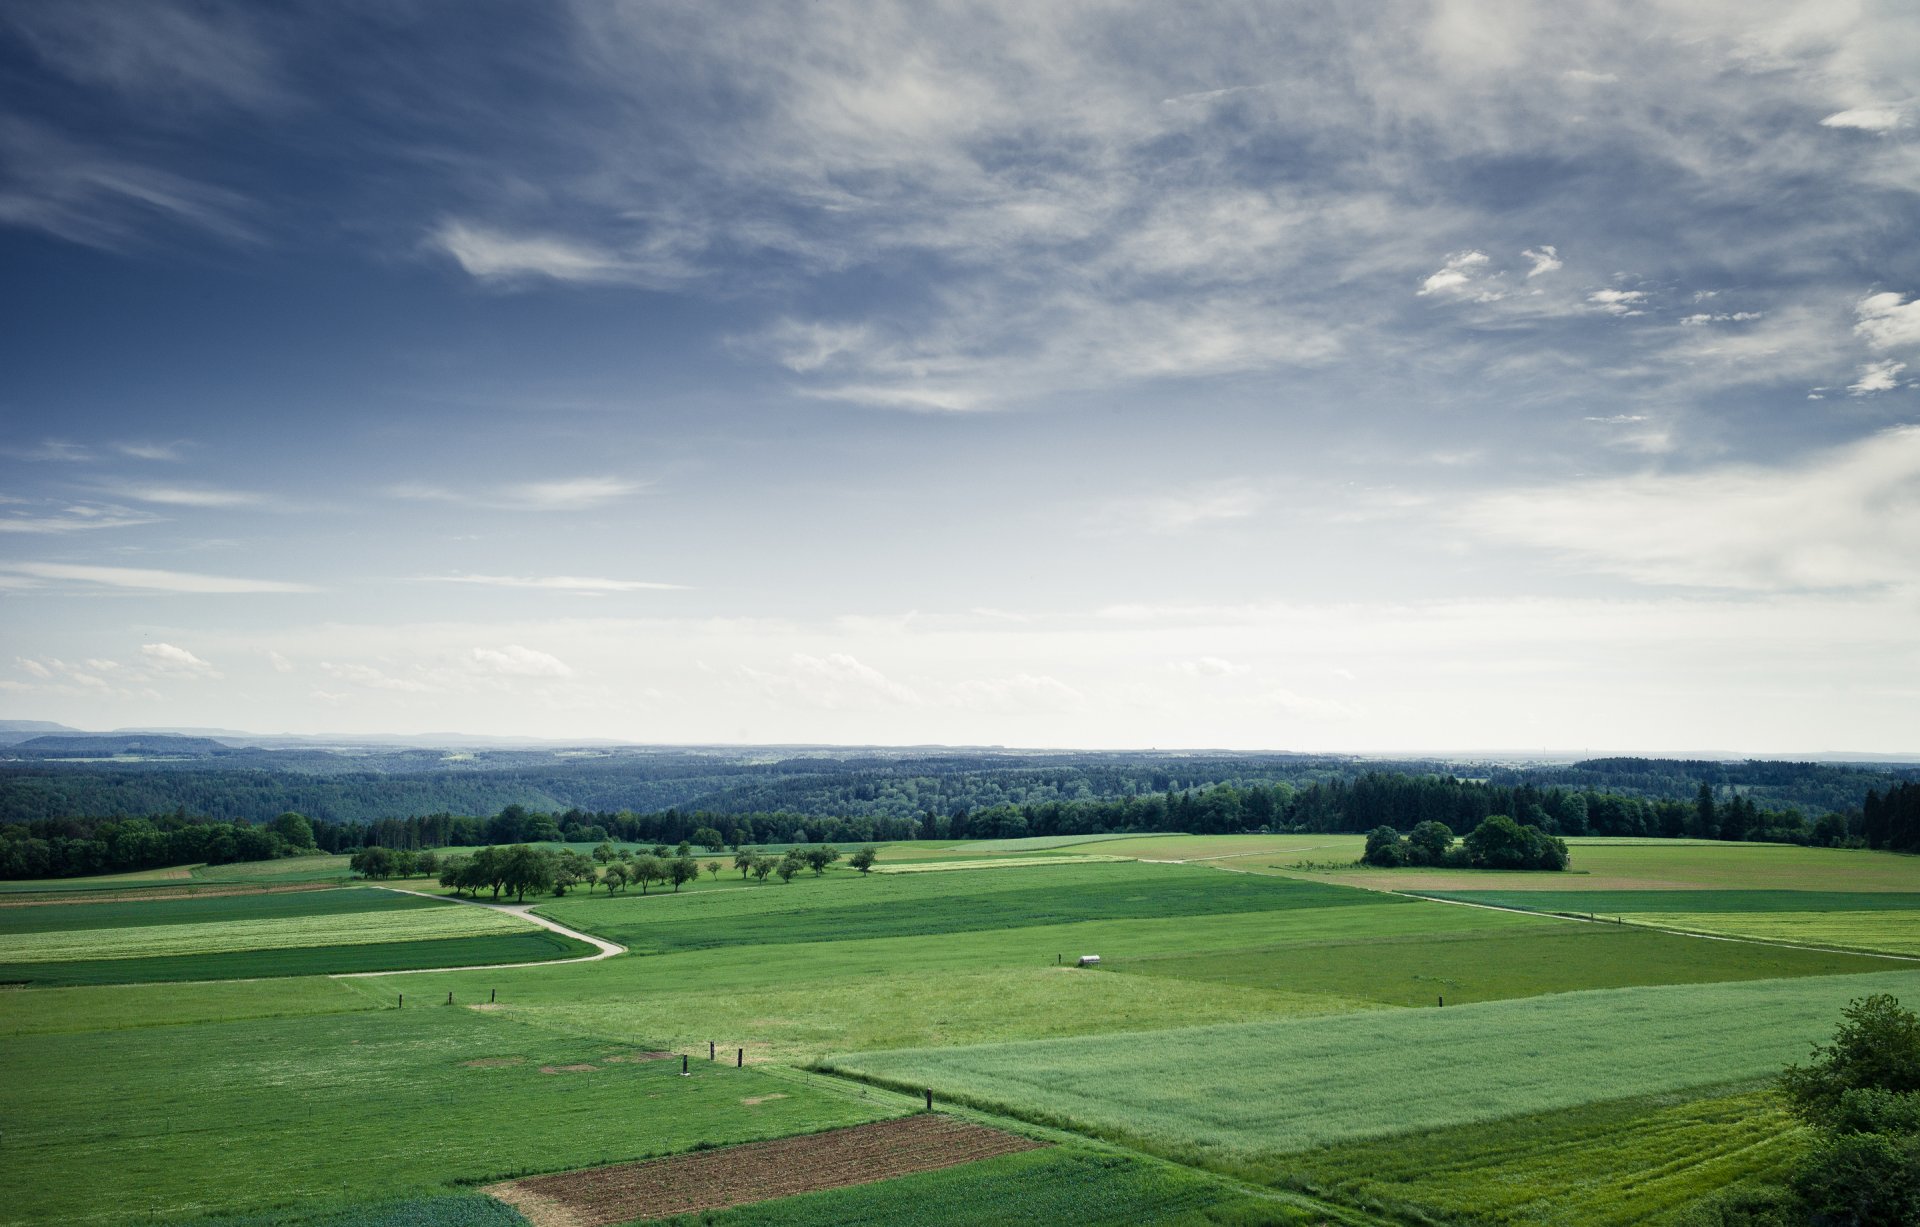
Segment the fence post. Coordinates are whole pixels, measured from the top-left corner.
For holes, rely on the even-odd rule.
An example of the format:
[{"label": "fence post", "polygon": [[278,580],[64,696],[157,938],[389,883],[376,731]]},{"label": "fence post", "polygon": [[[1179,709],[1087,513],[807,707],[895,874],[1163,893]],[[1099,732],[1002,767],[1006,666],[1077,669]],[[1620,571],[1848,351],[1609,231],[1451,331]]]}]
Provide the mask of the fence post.
[{"label": "fence post", "polygon": [[744,1061],[744,1047],[737,1049],[737,1059],[736,1064],[737,1068],[743,1067]]},{"label": "fence post", "polygon": [[1443,1008],[1444,1004],[1444,996],[1440,995],[1438,998],[1438,1006]]},{"label": "fence post", "polygon": [[404,993],[398,995],[398,1008],[404,1008]]},{"label": "fence post", "polygon": [[450,1005],[454,1004],[454,995],[452,991],[449,991],[447,1004]]},{"label": "fence post", "polygon": [[684,1053],[683,1056],[683,1065],[682,1076],[690,1076],[689,1059]]},{"label": "fence post", "polygon": [[497,989],[490,989],[489,1004],[493,1004],[496,1001]]},{"label": "fence post", "polygon": [[710,1050],[709,1057],[710,1061],[714,1060],[716,1055],[716,1047],[715,1042],[710,1040],[709,1046]]},{"label": "fence post", "polygon": [[924,1090],[926,1109],[931,1112],[933,1106],[933,1093],[930,1088]]}]

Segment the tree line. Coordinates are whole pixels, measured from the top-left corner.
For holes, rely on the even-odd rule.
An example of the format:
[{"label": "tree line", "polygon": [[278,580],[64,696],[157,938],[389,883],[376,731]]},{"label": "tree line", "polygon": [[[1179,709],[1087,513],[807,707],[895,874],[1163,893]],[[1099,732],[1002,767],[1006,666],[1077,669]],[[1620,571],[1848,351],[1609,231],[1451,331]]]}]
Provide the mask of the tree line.
[{"label": "tree line", "polygon": [[1405,866],[1517,870],[1565,870],[1570,860],[1566,842],[1530,824],[1519,824],[1507,815],[1493,815],[1482,821],[1455,846],[1453,830],[1443,823],[1431,820],[1420,822],[1404,838],[1392,826],[1381,826],[1368,833],[1361,861],[1366,864],[1386,868]]}]

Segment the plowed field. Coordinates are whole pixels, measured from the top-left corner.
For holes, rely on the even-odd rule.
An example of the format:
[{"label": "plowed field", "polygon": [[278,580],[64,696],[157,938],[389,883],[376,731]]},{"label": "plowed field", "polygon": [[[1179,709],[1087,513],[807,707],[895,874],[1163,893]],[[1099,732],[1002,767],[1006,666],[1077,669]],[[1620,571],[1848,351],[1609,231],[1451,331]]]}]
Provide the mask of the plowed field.
[{"label": "plowed field", "polygon": [[941,1115],[919,1114],[887,1121],[661,1159],[519,1180],[489,1187],[486,1191],[521,1210],[537,1227],[591,1227],[732,1206],[807,1192],[856,1185],[1037,1148],[1047,1144]]}]

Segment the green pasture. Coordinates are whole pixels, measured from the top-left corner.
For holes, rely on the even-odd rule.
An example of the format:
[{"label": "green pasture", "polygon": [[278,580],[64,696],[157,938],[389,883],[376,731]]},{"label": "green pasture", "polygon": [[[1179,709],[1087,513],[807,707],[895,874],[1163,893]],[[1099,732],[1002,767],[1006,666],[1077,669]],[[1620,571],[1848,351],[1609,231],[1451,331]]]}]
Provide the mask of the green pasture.
[{"label": "green pasture", "polygon": [[0,964],[0,985],[102,985],[370,973],[444,967],[474,967],[574,958],[593,951],[585,944],[544,929],[527,927],[515,931],[476,936],[354,944],[242,950],[178,955]]},{"label": "green pasture", "polygon": [[1912,957],[1920,955],[1920,912],[1880,910],[1850,912],[1841,911],[1740,913],[1644,913],[1633,916],[1635,922],[1683,931],[1832,948],[1877,951]]},{"label": "green pasture", "polygon": [[1652,1095],[1318,1148],[1291,1155],[1276,1170],[1279,1183],[1344,1203],[1374,1207],[1407,1221],[1465,1221],[1495,1224],[1588,1224],[1594,1227],[1625,1227],[1664,1223],[1726,1187],[1778,1175],[1803,1145],[1803,1136],[1772,1093],[1758,1089],[1704,1095]]},{"label": "green pasture", "polygon": [[168,1026],[365,1011],[395,1004],[392,996],[380,1001],[350,987],[352,982],[322,977],[251,979],[184,985],[152,983],[0,990],[0,1036]]},{"label": "green pasture", "polygon": [[0,964],[54,963],[86,958],[103,960],[324,946],[369,945],[510,933],[525,930],[531,922],[496,909],[448,904],[418,908],[326,913],[243,920],[239,919],[0,934]]},{"label": "green pasture", "polygon": [[887,865],[876,865],[872,872],[880,874],[892,874],[1010,868],[1049,865],[1114,862],[1125,858],[1096,854],[1044,853],[1028,856],[1004,855],[980,859],[937,860],[931,859]]},{"label": "green pasture", "polygon": [[633,1048],[563,1035],[457,1006],[429,1006],[354,1014],[52,1035],[16,1035],[0,1046],[0,1119],[6,1120],[4,1224],[168,1222],[220,1213],[259,1213],[309,1203],[338,1205],[454,1191],[461,1185],[860,1123],[904,1111],[903,1102],[698,1060],[686,1079],[675,1061],[615,1062]]},{"label": "green pasture", "polygon": [[0,943],[15,934],[282,919],[444,907],[448,905],[416,895],[370,887],[208,896],[185,896],[156,900],[50,903],[27,907],[0,907]]},{"label": "green pasture", "polygon": [[1200,1227],[1211,1224],[1305,1224],[1326,1222],[1324,1216],[1232,1186],[1199,1172],[1134,1156],[1062,1145],[843,1189],[804,1194],[722,1211],[657,1220],[680,1227],[878,1227],[1000,1227],[1015,1222],[1081,1227],[1130,1227],[1147,1223],[1177,1227]]},{"label": "green pasture", "polygon": [[1434,1009],[1375,1011],[1331,1018],[1251,1023],[1006,1044],[864,1053],[828,1058],[825,1069],[904,1088],[932,1087],[936,1094],[1038,1122],[1084,1131],[1157,1153],[1270,1179],[1286,1171],[1285,1155],[1316,1146],[1438,1127],[1466,1125],[1630,1095],[1648,1095],[1771,1075],[1826,1036],[1849,999],[1877,992],[1920,993],[1920,971],[1863,975],[1601,990]]},{"label": "green pasture", "polygon": [[771,945],[1040,926],[1103,919],[1191,916],[1380,904],[1378,895],[1313,883],[1222,874],[1204,868],[1113,863],[1026,867],[1015,873],[947,873],[889,876],[803,874],[790,883],[674,896],[569,896],[543,903],[538,911],[562,923],[608,937],[642,953],[693,950],[735,945]]},{"label": "green pasture", "polygon": [[1701,940],[1634,927],[1561,922],[1550,928],[1490,929],[1438,936],[1424,935],[1295,944],[1253,949],[1124,957],[1102,964],[1107,971],[1214,985],[1232,985],[1336,996],[1399,1006],[1432,1006],[1442,997],[1452,1005],[1589,989],[1858,973],[1898,969],[1899,963],[1869,956]]},{"label": "green pasture", "polygon": [[[1089,843],[1111,843],[1128,839],[1165,838],[1160,835],[1143,834],[1126,835],[1100,834],[1038,836],[958,842],[948,845],[953,853],[965,855],[998,854],[1017,854],[1076,846]],[[918,847],[927,841],[920,841],[911,846]]]}]

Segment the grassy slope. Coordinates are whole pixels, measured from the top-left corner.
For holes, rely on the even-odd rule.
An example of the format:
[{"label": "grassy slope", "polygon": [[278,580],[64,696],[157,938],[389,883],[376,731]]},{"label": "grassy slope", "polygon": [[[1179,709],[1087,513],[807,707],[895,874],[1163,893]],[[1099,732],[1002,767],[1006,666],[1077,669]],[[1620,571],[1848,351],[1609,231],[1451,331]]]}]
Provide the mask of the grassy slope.
[{"label": "grassy slope", "polygon": [[1277,1155],[1335,1141],[1496,1119],[1630,1094],[1649,1094],[1772,1074],[1825,1034],[1849,998],[1881,992],[1920,993],[1920,971],[1876,975],[1607,990],[1428,1010],[1382,1011],[1340,1017],[1168,1031],[1149,1037],[1113,1036],[851,1055],[827,1062],[836,1070],[940,1093],[1049,1123],[1068,1123],[1165,1153],[1272,1175]]},{"label": "grassy slope", "polygon": [[510,933],[527,930],[531,922],[497,909],[451,905],[254,919],[46,931],[0,935],[0,963],[62,963],[80,958],[121,959],[430,940]]},{"label": "grassy slope", "polygon": [[[462,1008],[430,1007],[351,1015],[11,1038],[0,1049],[0,1119],[33,1125],[6,1130],[8,1198],[0,1206],[0,1224],[100,1223],[262,1210],[312,1199],[339,1202],[438,1192],[462,1182],[580,1166],[854,1123],[893,1114],[893,1107],[761,1073],[697,1061],[692,1078],[680,1078],[677,1062],[603,1063],[615,1050],[602,1041],[567,1038]],[[542,1074],[541,1065],[597,1064],[595,1072]],[[474,1059],[517,1057],[521,1064],[476,1068],[463,1064]],[[783,1094],[752,1106],[741,1100]]]},{"label": "grassy slope", "polygon": [[1385,890],[1454,891],[1685,890],[1807,890],[1920,892],[1920,857],[1885,852],[1797,847],[1788,845],[1637,842],[1602,842],[1572,847],[1569,873],[1349,869],[1309,875],[1324,880]]}]

